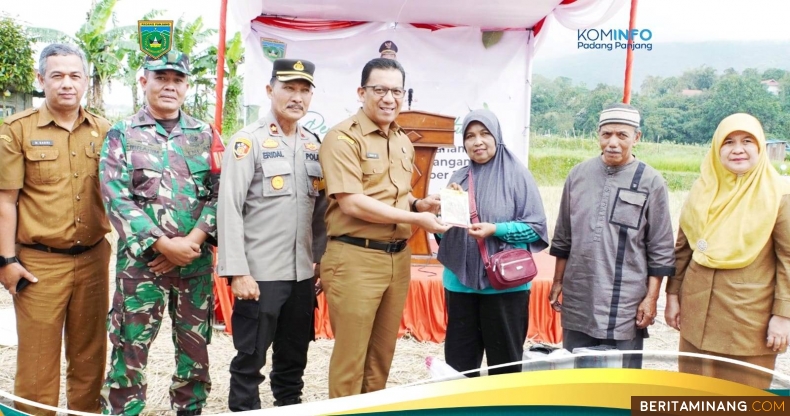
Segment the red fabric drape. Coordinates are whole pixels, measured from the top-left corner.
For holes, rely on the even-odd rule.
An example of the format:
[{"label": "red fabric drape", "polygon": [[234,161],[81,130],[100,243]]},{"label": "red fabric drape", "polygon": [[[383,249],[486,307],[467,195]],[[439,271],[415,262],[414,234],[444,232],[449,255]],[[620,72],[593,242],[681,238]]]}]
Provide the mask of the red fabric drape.
[{"label": "red fabric drape", "polygon": [[320,20],[293,18],[284,18],[268,16],[259,16],[253,20],[269,26],[280,28],[310,32],[316,32],[343,29],[353,27],[367,23],[368,22],[354,21]]},{"label": "red fabric drape", "polygon": [[[542,19],[534,25],[532,29],[535,36],[539,33],[545,23],[546,17]],[[565,0],[561,1],[560,5],[566,5],[574,3],[577,0]]]},{"label": "red fabric drape", "polygon": [[[447,318],[445,306],[444,288],[442,282],[443,266],[412,266],[412,276],[399,330],[399,338],[407,333],[418,341],[443,342],[446,334]],[[533,280],[529,306],[528,338],[536,342],[560,343],[562,339],[561,315],[552,309],[547,301],[554,275],[554,258],[541,251],[534,256],[540,274]],[[317,299],[318,307],[315,312],[315,333],[317,338],[330,339],[334,337],[331,328],[328,307],[325,296],[321,294]],[[229,287],[225,286],[227,307],[230,311],[234,300]],[[221,312],[217,306],[218,319],[222,322]],[[226,332],[231,333],[232,329],[227,327]]]},{"label": "red fabric drape", "polygon": [[537,36],[538,34],[541,30],[545,22],[545,18],[546,20],[545,16],[544,18],[537,22],[532,28],[534,36]]},{"label": "red fabric drape", "polygon": [[447,28],[451,28],[456,27],[455,25],[439,24],[417,23],[411,23],[412,26],[423,29],[429,29],[433,31],[434,31]]}]

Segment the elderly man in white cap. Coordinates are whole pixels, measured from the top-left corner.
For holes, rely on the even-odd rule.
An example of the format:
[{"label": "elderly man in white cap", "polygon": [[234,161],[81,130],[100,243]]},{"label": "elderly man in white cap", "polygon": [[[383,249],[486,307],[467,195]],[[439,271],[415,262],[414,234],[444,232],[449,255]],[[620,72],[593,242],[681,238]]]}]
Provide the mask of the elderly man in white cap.
[{"label": "elderly man in white cap", "polygon": [[[562,312],[563,347],[572,352],[575,348],[608,345],[621,350],[642,350],[648,326],[652,325],[657,314],[657,301],[663,276],[673,276],[675,271],[674,243],[665,181],[659,172],[637,159],[632,150],[641,137],[639,111],[628,104],[614,104],[601,111],[598,132],[601,155],[580,163],[571,170],[564,185],[560,208],[550,252],[556,259],[555,274],[549,300],[554,309]],[[642,368],[642,355],[625,355],[623,359],[623,368]],[[563,300],[561,305],[558,298],[562,292]]]}]

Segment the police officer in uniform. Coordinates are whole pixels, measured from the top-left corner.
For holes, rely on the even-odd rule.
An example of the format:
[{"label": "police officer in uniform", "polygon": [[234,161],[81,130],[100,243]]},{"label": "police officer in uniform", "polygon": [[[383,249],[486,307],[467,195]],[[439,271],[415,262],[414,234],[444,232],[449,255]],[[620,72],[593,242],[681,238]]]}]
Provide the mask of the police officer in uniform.
[{"label": "police officer in uniform", "polygon": [[261,409],[258,387],[266,378],[259,373],[265,364],[267,349],[273,344],[271,383],[275,407],[300,403],[309,342],[313,337],[313,319],[315,294],[313,262],[321,262],[313,256],[324,252],[325,240],[321,225],[324,214],[323,178],[318,155],[320,143],[318,137],[297,123],[308,110],[313,93],[315,64],[305,60],[279,59],[274,62],[271,81],[266,90],[271,102],[271,111],[264,117],[239,131],[230,141],[224,156],[218,210],[219,256],[218,275],[230,278],[235,301],[232,319],[234,345],[238,352],[230,364],[229,410],[234,411]]},{"label": "police officer in uniform", "polygon": [[324,138],[320,155],[326,181],[329,204],[326,215],[327,231],[330,239],[321,264],[321,274],[329,308],[331,325],[335,341],[329,369],[329,398],[352,395],[383,389],[386,385],[410,279],[410,254],[406,241],[412,234],[412,224],[434,233],[443,233],[450,227],[442,224],[434,214],[441,206],[437,195],[419,200],[410,194],[415,152],[409,138],[395,122],[405,97],[405,71],[397,60],[377,58],[368,62],[362,70],[361,85],[356,91],[363,106],[357,113],[332,128]]},{"label": "police officer in uniform", "polygon": [[[44,48],[40,56],[38,79],[44,90],[45,102],[41,107],[24,111],[5,119],[0,129],[0,282],[14,297],[18,336],[17,367],[14,392],[17,396],[51,406],[58,406],[60,381],[61,343],[64,339],[67,364],[66,396],[68,409],[93,413],[99,412],[99,395],[106,357],[106,340],[104,324],[108,306],[110,242],[104,237],[110,230],[99,192],[98,168],[99,152],[110,123],[80,107],[80,103],[88,84],[87,62],[82,51],[73,45],[53,44]],[[40,415],[56,413],[16,402],[16,408],[22,412]],[[30,286],[17,292],[22,283]],[[19,251],[15,252],[15,242],[20,244]]]}]

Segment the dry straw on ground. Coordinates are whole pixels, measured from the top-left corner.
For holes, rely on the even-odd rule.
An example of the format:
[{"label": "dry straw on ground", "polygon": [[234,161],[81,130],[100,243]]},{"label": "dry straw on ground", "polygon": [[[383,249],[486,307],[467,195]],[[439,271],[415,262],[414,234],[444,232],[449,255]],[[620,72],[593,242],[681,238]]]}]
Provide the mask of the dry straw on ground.
[{"label": "dry straw on ground", "polygon": [[[147,372],[148,394],[146,414],[175,414],[170,410],[168,390],[174,365],[174,350],[171,339],[169,318],[165,318],[159,336],[152,345]],[[423,343],[407,337],[398,341],[388,387],[412,383],[431,378],[424,363],[427,356],[444,357],[443,344]],[[231,338],[222,332],[215,330],[209,350],[211,365],[212,390],[204,414],[227,412],[227,400],[229,375],[228,368],[231,359],[235,354]],[[333,345],[332,340],[320,340],[310,344],[308,364],[304,379],[305,383],[303,399],[307,401],[318,401],[327,399],[327,371]],[[650,328],[651,337],[646,341],[645,350],[676,351],[678,343],[678,332],[664,324],[663,315],[664,298],[663,293],[659,303],[659,315],[655,325]],[[12,393],[16,356],[16,347],[0,347],[0,390]],[[552,235],[562,188],[557,187],[542,187],[541,192],[547,212],[550,235]],[[677,371],[676,358],[648,357],[645,361],[645,368]],[[686,196],[687,192],[671,192],[670,199],[673,226],[677,229],[680,208]],[[273,401],[267,378],[260,388],[263,407],[270,407]],[[790,374],[790,355],[784,354],[779,357],[776,369],[784,374]],[[6,291],[0,291],[0,308],[12,307],[11,298]],[[774,381],[774,388],[790,388],[790,383]],[[61,406],[65,406],[65,398],[61,387]],[[268,374],[271,366],[267,364],[262,373]],[[63,372],[65,361],[61,367]]]}]

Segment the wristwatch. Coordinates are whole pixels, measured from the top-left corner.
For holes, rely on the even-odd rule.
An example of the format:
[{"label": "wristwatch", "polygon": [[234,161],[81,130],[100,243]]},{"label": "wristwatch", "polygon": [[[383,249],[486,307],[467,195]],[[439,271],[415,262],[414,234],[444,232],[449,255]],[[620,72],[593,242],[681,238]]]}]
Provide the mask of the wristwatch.
[{"label": "wristwatch", "polygon": [[417,204],[421,199],[418,198],[413,201],[411,205],[411,211],[416,213],[419,212],[417,208]]},{"label": "wristwatch", "polygon": [[12,263],[19,263],[18,258],[14,256],[15,257],[7,257],[9,258],[4,257],[0,257],[0,267],[4,267]]}]

